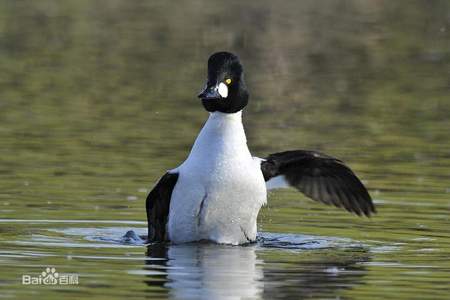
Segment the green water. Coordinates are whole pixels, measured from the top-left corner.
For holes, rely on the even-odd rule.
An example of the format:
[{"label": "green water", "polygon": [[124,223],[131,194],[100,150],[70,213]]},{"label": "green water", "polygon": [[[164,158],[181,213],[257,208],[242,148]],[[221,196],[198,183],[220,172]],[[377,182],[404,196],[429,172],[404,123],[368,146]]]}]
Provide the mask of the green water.
[{"label": "green water", "polygon": [[[162,1],[0,1],[0,299],[112,299],[219,298],[368,299],[450,299],[450,52],[449,47],[450,9],[449,1],[226,1],[188,1],[173,3]],[[274,192],[259,217],[259,230],[265,241],[244,248],[213,245],[145,246],[138,242],[124,243],[120,238],[129,230],[145,234],[145,196],[158,177],[184,160],[207,115],[196,97],[206,78],[206,58],[216,50],[230,50],[240,55],[244,65],[251,98],[243,117],[252,154],[260,156],[287,149],[315,149],[345,160],[366,183],[379,212],[369,220],[309,200],[292,190]],[[78,274],[78,285],[22,285],[22,275],[37,276],[49,266],[61,273]]]}]

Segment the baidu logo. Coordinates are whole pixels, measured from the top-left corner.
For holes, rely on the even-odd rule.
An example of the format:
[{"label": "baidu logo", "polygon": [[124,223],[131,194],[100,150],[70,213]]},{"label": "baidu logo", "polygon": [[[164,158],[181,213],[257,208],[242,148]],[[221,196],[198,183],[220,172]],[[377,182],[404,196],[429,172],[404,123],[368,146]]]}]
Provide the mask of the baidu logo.
[{"label": "baidu logo", "polygon": [[37,276],[26,275],[22,275],[22,284],[25,285],[78,285],[78,274],[58,273],[54,267],[47,267],[43,272]]}]

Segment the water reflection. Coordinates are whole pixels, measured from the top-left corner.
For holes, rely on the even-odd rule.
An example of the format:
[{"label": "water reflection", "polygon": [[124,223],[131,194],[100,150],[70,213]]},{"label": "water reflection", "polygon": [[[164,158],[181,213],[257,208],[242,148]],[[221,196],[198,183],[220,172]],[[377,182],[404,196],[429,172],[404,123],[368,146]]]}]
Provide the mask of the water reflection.
[{"label": "water reflection", "polygon": [[[171,297],[178,299],[192,298],[197,299],[220,299],[238,295],[244,298],[258,298],[263,292],[263,261],[257,258],[254,246],[238,247],[209,244],[198,244],[176,245],[170,246],[158,244],[148,246],[147,256],[164,260],[147,260],[146,270],[153,273],[146,278],[146,283],[150,285],[161,285],[167,288]],[[161,282],[161,270],[164,280]]]},{"label": "water reflection", "polygon": [[[362,249],[349,251],[340,249],[302,250],[298,251],[267,248],[261,243],[245,246],[228,246],[205,243],[178,245],[154,244],[147,246],[147,255],[150,259],[146,261],[144,272],[146,276],[145,283],[155,291],[155,287],[163,287],[161,292],[174,299],[227,299],[234,297],[249,299],[269,299],[291,297],[300,298],[325,295],[336,295],[338,290],[350,288],[360,283],[362,278],[366,273],[365,267],[359,263],[369,261],[369,255]],[[284,252],[284,258],[280,258],[280,251]],[[329,253],[335,250],[339,253]]]}]

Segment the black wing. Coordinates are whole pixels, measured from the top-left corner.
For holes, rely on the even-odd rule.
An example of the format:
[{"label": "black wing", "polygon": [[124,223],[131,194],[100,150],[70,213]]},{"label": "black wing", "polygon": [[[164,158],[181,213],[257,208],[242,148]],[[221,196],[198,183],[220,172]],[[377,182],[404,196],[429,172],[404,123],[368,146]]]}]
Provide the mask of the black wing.
[{"label": "black wing", "polygon": [[178,173],[166,173],[159,181],[147,197],[146,202],[146,206],[148,225],[148,241],[163,241],[167,240],[166,233],[166,225],[168,220],[169,214],[170,202],[173,189],[178,179]]},{"label": "black wing", "polygon": [[261,168],[266,182],[278,176],[284,176],[284,179],[288,185],[294,187],[312,199],[330,205],[342,208],[359,215],[363,214],[369,216],[376,211],[369,194],[364,186],[352,171],[341,161],[337,159],[314,151],[296,150],[271,154],[261,162]]}]

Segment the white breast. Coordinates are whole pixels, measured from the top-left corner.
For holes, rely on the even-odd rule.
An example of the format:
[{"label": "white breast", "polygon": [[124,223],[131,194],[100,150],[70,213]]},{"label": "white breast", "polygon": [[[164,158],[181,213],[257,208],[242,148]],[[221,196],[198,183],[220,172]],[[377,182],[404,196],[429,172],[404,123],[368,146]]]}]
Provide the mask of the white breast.
[{"label": "white breast", "polygon": [[256,238],[256,219],[260,208],[266,201],[266,188],[264,179],[258,162],[254,161],[247,147],[245,134],[241,119],[241,112],[233,114],[226,114],[217,112],[211,114],[207,122],[197,138],[189,156],[183,164],[173,171],[179,173],[179,178],[172,194],[168,226],[168,232],[170,240],[176,243],[194,241],[204,239],[222,243],[238,244],[245,243]]}]

